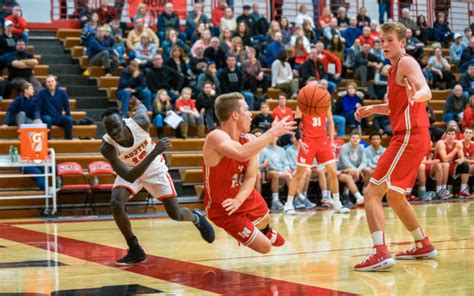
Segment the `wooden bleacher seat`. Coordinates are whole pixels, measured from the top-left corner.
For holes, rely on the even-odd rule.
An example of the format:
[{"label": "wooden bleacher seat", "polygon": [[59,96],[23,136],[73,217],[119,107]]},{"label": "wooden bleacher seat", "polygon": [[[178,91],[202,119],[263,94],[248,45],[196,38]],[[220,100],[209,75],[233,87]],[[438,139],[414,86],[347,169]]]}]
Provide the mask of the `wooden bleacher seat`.
[{"label": "wooden bleacher seat", "polygon": [[108,99],[110,100],[108,101],[115,100],[117,99],[117,97],[116,95],[118,87],[111,87],[107,89],[106,90]]},{"label": "wooden bleacher seat", "polygon": [[66,37],[64,40],[64,47],[67,49],[71,49],[75,46],[79,46],[80,44],[80,37]]},{"label": "wooden bleacher seat", "polygon": [[27,48],[28,53],[33,54],[34,52],[34,46],[32,45],[28,45]]},{"label": "wooden bleacher seat", "polygon": [[[2,101],[1,100],[0,106],[1,110],[6,111],[13,100],[14,99],[6,99]],[[70,106],[72,111],[76,109],[76,100],[74,99],[69,99]]]},{"label": "wooden bleacher seat", "polygon": [[87,69],[89,64],[88,62],[89,62],[88,56],[83,55],[79,57],[79,64],[81,69]]},{"label": "wooden bleacher seat", "polygon": [[432,100],[441,100],[445,101],[448,96],[451,92],[451,90],[432,90]]},{"label": "wooden bleacher seat", "polygon": [[49,65],[38,65],[33,68],[35,77],[38,76],[47,76],[49,73]]},{"label": "wooden bleacher seat", "polygon": [[270,87],[267,92],[267,95],[269,99],[276,100],[278,101],[278,98],[279,94],[283,91],[279,90],[281,89],[275,88]]},{"label": "wooden bleacher seat", "polygon": [[430,100],[429,103],[433,110],[444,110],[444,106],[446,102],[445,100]]},{"label": "wooden bleacher seat", "polygon": [[[77,120],[85,117],[88,114],[84,111],[73,111],[72,110],[71,115],[74,120]],[[3,122],[4,119],[6,114],[6,111],[0,111],[0,122]]]},{"label": "wooden bleacher seat", "polygon": [[174,154],[170,153],[172,154],[166,154],[167,163],[169,167],[202,167],[203,163],[203,159],[202,154]]},{"label": "wooden bleacher seat", "polygon": [[98,78],[98,88],[101,89],[114,87],[118,87],[119,83],[120,77],[116,76],[112,76],[108,77],[103,76]]},{"label": "wooden bleacher seat", "polygon": [[184,170],[180,170],[180,174],[182,183],[185,184],[192,184],[197,183],[202,184],[203,180],[202,175],[202,169],[186,169]]},{"label": "wooden bleacher seat", "polygon": [[82,30],[80,29],[58,29],[56,33],[56,37],[61,40],[63,40],[67,38],[68,37],[80,37],[82,32]]},{"label": "wooden bleacher seat", "polygon": [[84,51],[84,47],[82,46],[74,46],[71,50],[71,54],[73,59],[78,59],[83,56]]},{"label": "wooden bleacher seat", "polygon": [[[272,110],[278,106],[278,99],[268,99],[265,101],[269,104],[270,110]],[[287,100],[287,107],[291,108],[292,110],[296,110],[297,101],[295,100]]]},{"label": "wooden bleacher seat", "polygon": [[[73,126],[73,135],[75,138],[79,137],[86,138],[84,137],[93,138],[97,135],[96,134],[97,125],[84,125],[82,126]],[[0,139],[14,139],[18,137],[17,126],[10,126],[4,129],[0,129]],[[64,138],[64,130],[57,126],[52,126],[52,138]]]}]

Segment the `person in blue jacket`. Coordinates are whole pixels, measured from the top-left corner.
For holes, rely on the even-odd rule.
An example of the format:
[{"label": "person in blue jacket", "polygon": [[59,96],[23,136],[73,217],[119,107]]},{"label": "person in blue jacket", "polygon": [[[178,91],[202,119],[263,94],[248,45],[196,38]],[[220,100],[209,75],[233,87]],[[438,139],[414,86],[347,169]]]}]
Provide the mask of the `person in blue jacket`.
[{"label": "person in blue jacket", "polygon": [[22,94],[15,98],[13,102],[9,106],[6,113],[2,127],[4,128],[15,125],[19,126],[26,123],[41,123],[40,115],[40,111],[39,107],[38,100],[34,95],[34,89],[32,83],[24,83],[22,90]]},{"label": "person in blue jacket", "polygon": [[152,97],[150,90],[147,88],[145,76],[139,68],[139,63],[135,60],[130,62],[128,67],[123,70],[120,76],[119,85],[117,93],[117,97],[121,102],[122,106],[121,107],[122,115],[124,118],[128,118],[129,104],[130,99],[134,96],[140,99],[147,109],[149,111],[151,111],[151,107]]},{"label": "person in blue jacket", "polygon": [[113,48],[114,40],[110,38],[106,38],[106,33],[104,27],[98,27],[96,34],[89,42],[87,50],[87,54],[89,59],[89,65],[103,66],[108,77],[109,75],[117,73],[118,61],[118,55]]},{"label": "person in blue jacket", "polygon": [[[71,116],[69,97],[65,90],[57,86],[56,76],[50,75],[46,79],[46,88],[39,92],[38,97],[42,121],[46,123],[49,129],[51,130],[52,125],[61,126],[64,130],[64,135],[65,139],[72,139],[73,120]],[[49,140],[51,137],[51,131],[49,134]]]}]

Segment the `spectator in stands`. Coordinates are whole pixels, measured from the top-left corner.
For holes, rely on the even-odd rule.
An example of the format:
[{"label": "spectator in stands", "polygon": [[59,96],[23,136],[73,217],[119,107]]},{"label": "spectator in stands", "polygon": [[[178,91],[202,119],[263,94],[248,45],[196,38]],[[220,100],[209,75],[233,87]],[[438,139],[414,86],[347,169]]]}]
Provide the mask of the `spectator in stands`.
[{"label": "spectator in stands", "polygon": [[444,133],[444,129],[439,128],[434,125],[436,121],[436,116],[432,108],[429,103],[428,101],[426,104],[426,112],[427,112],[430,124],[429,130],[432,141],[434,142],[438,141],[442,137]]},{"label": "spectator in stands", "polygon": [[390,125],[390,119],[388,115],[384,115],[376,114],[373,121],[374,130],[378,132],[380,135],[387,134],[388,136],[392,136],[392,129]]},{"label": "spectator in stands", "polygon": [[47,124],[48,129],[50,130],[49,139],[51,139],[51,131],[52,125],[59,126],[64,129],[64,139],[72,139],[73,120],[71,116],[69,97],[65,90],[61,88],[57,85],[56,77],[52,75],[48,75],[46,79],[46,88],[41,90],[38,95],[38,99],[39,103],[42,121]]},{"label": "spectator in stands", "polygon": [[322,30],[323,30],[328,26],[331,20],[332,16],[332,14],[329,6],[324,6],[319,17],[319,25]]},{"label": "spectator in stands", "polygon": [[459,61],[461,57],[464,46],[461,42],[463,37],[460,33],[455,33],[454,36],[454,42],[450,45],[449,49],[450,57],[450,64],[458,64]]},{"label": "spectator in stands", "polygon": [[[243,22],[245,23],[248,30],[249,35],[252,36],[254,35],[256,30],[255,27],[256,24],[255,24],[254,20],[250,14],[251,10],[251,6],[249,5],[244,5],[242,11],[242,15],[238,16],[236,20],[237,24],[239,24]],[[245,44],[245,39],[244,42]]]},{"label": "spectator in stands", "polygon": [[357,127],[360,132],[360,122],[356,121],[354,115],[355,113],[363,104],[362,98],[361,98],[356,94],[357,90],[357,84],[354,82],[349,82],[346,87],[346,94],[343,95],[341,99],[341,110],[343,115],[346,119],[346,122],[349,126],[351,128]]},{"label": "spectator in stands", "polygon": [[197,47],[201,47],[205,50],[206,48],[210,47],[211,43],[211,33],[209,30],[205,30],[202,34],[200,39],[196,41],[193,45],[191,49],[191,52],[193,56],[196,56],[196,49]]},{"label": "spectator in stands", "polygon": [[373,54],[378,57],[379,60],[384,61],[385,59],[382,47],[381,48],[381,43],[379,40],[375,40],[373,46],[370,50],[370,53]]},{"label": "spectator in stands", "polygon": [[118,60],[118,54],[113,50],[113,46],[110,42],[105,36],[106,33],[104,28],[100,26],[97,30],[95,37],[90,40],[89,45],[87,49],[87,53],[89,58],[89,64],[97,66],[103,66],[105,70],[107,77],[113,74],[117,74]]},{"label": "spectator in stands", "polygon": [[347,15],[347,11],[345,7],[342,6],[338,8],[337,18],[338,22],[338,26],[341,31],[345,31],[349,26],[349,23],[350,21]]},{"label": "spectator in stands", "polygon": [[317,36],[309,21],[305,20],[302,27],[303,29],[303,35],[308,39],[311,44],[315,43],[317,40]]},{"label": "spectator in stands", "polygon": [[237,25],[236,18],[234,17],[233,10],[231,7],[227,7],[225,10],[224,16],[220,21],[220,30],[222,31],[225,29],[227,29],[233,32],[235,32]]},{"label": "spectator in stands", "polygon": [[196,2],[193,7],[193,10],[189,11],[188,10],[186,21],[186,27],[185,29],[188,39],[191,39],[192,34],[201,23],[206,25],[206,29],[208,29],[211,23],[210,19],[208,17],[204,12],[204,8],[203,3],[199,2]]},{"label": "spectator in stands", "polygon": [[204,55],[209,61],[213,61],[215,64],[217,69],[219,70],[225,67],[226,65],[226,55],[220,45],[220,40],[216,37],[212,37],[211,39],[210,46],[204,50]]},{"label": "spectator in stands", "polygon": [[438,82],[446,82],[446,89],[452,89],[453,85],[455,79],[451,71],[451,66],[447,60],[443,56],[441,48],[436,48],[433,57],[432,55],[428,61],[427,68],[431,70],[433,77],[433,82],[432,87],[434,88],[438,87]]},{"label": "spectator in stands", "polygon": [[147,11],[147,4],[143,3],[140,3],[137,7],[137,11],[134,17],[133,16],[133,20],[134,24],[138,19],[143,19],[144,21],[144,27],[147,28],[152,28],[154,19],[152,14],[151,13]]},{"label": "spectator in stands", "polygon": [[464,48],[459,62],[458,65],[458,70],[462,73],[466,71],[469,65],[470,64],[474,63],[474,37],[471,37],[469,47]]},{"label": "spectator in stands", "polygon": [[243,79],[242,70],[237,66],[237,62],[236,57],[232,55],[228,55],[226,60],[227,66],[222,71],[220,75],[220,79],[221,89],[223,93],[240,92],[244,97],[246,102],[249,107],[249,110],[254,110],[254,94],[244,91],[243,86]]},{"label": "spectator in stands", "polygon": [[294,69],[299,70],[301,66],[309,57],[309,53],[305,47],[304,44],[304,40],[302,36],[298,36],[296,39],[294,47],[295,61]]},{"label": "spectator in stands", "polygon": [[299,6],[298,13],[296,16],[295,21],[295,25],[298,26],[303,26],[303,22],[307,19],[310,23],[312,28],[314,29],[315,27],[313,17],[308,14],[306,5],[303,4]]},{"label": "spectator in stands", "polygon": [[391,66],[387,64],[388,65],[385,65],[379,70],[375,73],[374,81],[373,85],[369,88],[367,95],[367,98],[372,99],[380,100],[384,100],[385,96],[387,92],[388,70]]},{"label": "spectator in stands", "polygon": [[229,51],[233,49],[232,41],[233,37],[233,32],[228,29],[223,29],[225,30],[221,30],[220,37],[219,36],[220,41],[220,45],[225,53],[227,54]]},{"label": "spectator in stands", "polygon": [[[366,155],[363,147],[360,143],[361,139],[360,133],[356,131],[352,131],[350,139],[350,142],[344,144],[340,151],[338,166],[338,170],[341,170],[340,181],[342,175],[346,175],[350,176],[355,183],[359,182],[364,180],[363,169],[366,167],[367,163]],[[364,199],[356,187],[351,190],[355,197],[358,205],[363,205]]]},{"label": "spectator in stands", "polygon": [[294,49],[296,42],[296,38],[301,37],[303,40],[303,44],[306,50],[309,52],[311,48],[311,45],[309,41],[305,36],[302,27],[298,26],[295,26],[293,31],[293,35],[291,36],[290,43],[291,47],[293,47]]},{"label": "spectator in stands", "polygon": [[380,134],[376,132],[372,132],[369,137],[369,141],[372,144],[364,149],[366,160],[366,167],[362,170],[364,177],[364,187],[367,186],[377,165],[380,158],[385,151],[387,149],[381,145],[382,138]]},{"label": "spectator in stands", "polygon": [[206,81],[201,91],[199,92],[196,103],[196,107],[199,111],[202,117],[204,118],[208,131],[211,131],[216,128],[216,120],[214,106],[216,98],[216,92],[214,89],[214,84],[210,81]]},{"label": "spectator in stands", "polygon": [[336,84],[340,81],[342,70],[342,64],[338,57],[334,55],[329,51],[324,49],[324,44],[320,41],[318,41],[315,47],[317,52],[317,56],[318,60],[322,63],[324,71],[324,75],[322,78],[328,80],[329,84],[329,90],[331,93],[335,90]]},{"label": "spectator in stands", "polygon": [[224,17],[227,6],[226,0],[217,0],[217,5],[212,8],[211,15],[211,22],[215,29],[214,30],[214,36],[218,36],[219,34],[219,28],[221,24],[221,19]]},{"label": "spectator in stands", "polygon": [[152,61],[154,55],[156,54],[157,50],[154,44],[149,41],[151,41],[149,36],[145,33],[143,33],[140,39],[140,42],[135,45],[135,61],[137,61],[140,65],[144,65]]},{"label": "spectator in stands", "polygon": [[[78,18],[79,16],[80,26],[82,28],[84,28],[85,25],[91,21],[93,13],[96,13],[94,7],[93,9],[94,4],[89,2],[83,7],[79,9]],[[97,22],[98,20],[98,14],[97,16]]]},{"label": "spectator in stands", "polygon": [[256,52],[254,48],[250,47],[246,50],[247,54],[247,59],[243,62],[242,66],[244,86],[245,89],[250,89],[250,93],[257,94],[257,87],[262,87],[262,93],[266,95],[268,88],[268,82],[266,79],[260,63],[256,57]]},{"label": "spectator in stands", "polygon": [[342,36],[339,29],[338,30],[337,22],[337,18],[333,17],[330,22],[328,26],[323,30],[324,42],[325,44],[329,44],[332,39],[333,35],[337,34],[337,35],[341,36],[341,39],[344,43],[345,41],[345,40]]},{"label": "spectator in stands", "polygon": [[371,30],[369,26],[364,26],[362,30],[363,33],[362,34],[359,38],[362,44],[367,43],[369,43],[372,47],[375,41],[370,34],[371,32]]},{"label": "spectator in stands", "polygon": [[[167,116],[171,115],[172,107],[171,100],[168,94],[166,89],[162,89],[157,92],[156,97],[153,103],[152,112],[153,124],[157,130],[157,134],[159,138],[164,138],[164,120]],[[181,139],[181,135],[179,129],[176,129],[176,136]]]},{"label": "spectator in stands", "polygon": [[330,45],[329,43],[328,51],[334,55],[339,58],[341,65],[341,70],[342,68],[342,64],[344,60],[344,56],[345,46],[341,39],[339,35],[334,35],[332,40],[331,41]]},{"label": "spectator in stands", "polygon": [[[335,126],[337,129],[337,136],[341,137],[345,135],[346,120],[345,117],[338,114],[335,114],[337,108],[336,107],[336,102],[331,95],[331,107],[333,114],[333,119]],[[319,87],[328,91],[329,83],[326,79],[323,79],[319,80]]]},{"label": "spectator in stands", "polygon": [[345,40],[345,47],[350,48],[353,44],[356,38],[357,39],[361,34],[362,36],[362,30],[358,27],[357,26],[357,18],[352,16],[349,20],[349,27],[342,33]]},{"label": "spectator in stands", "polygon": [[4,26],[2,34],[0,36],[0,57],[4,55],[15,51],[16,49],[16,38],[14,37],[12,32],[13,24],[11,21],[8,20],[4,22]]},{"label": "spectator in stands", "polygon": [[283,36],[281,32],[276,32],[273,37],[273,41],[266,47],[265,55],[264,53],[263,59],[265,66],[270,67],[271,67],[274,62],[277,58],[278,55],[285,50],[285,47],[282,41]]},{"label": "spectator in stands", "polygon": [[181,122],[180,127],[181,134],[183,138],[188,138],[188,133],[189,125],[197,127],[197,138],[203,138],[205,129],[204,123],[204,119],[201,113],[196,109],[195,100],[191,99],[192,92],[191,88],[186,87],[181,90],[181,95],[176,102],[176,111],[181,117],[183,121]]},{"label": "spectator in stands", "polygon": [[252,129],[258,128],[264,132],[271,128],[272,122],[273,122],[272,115],[270,112],[270,108],[268,104],[268,103],[265,102],[260,105],[260,110],[261,112],[255,116],[252,120]]},{"label": "spectator in stands", "polygon": [[471,28],[467,27],[464,30],[464,34],[461,43],[464,47],[464,48],[469,47],[471,36],[472,38],[472,32]]},{"label": "spectator in stands", "polygon": [[411,29],[407,29],[406,34],[406,52],[412,56],[420,63],[423,55],[423,47],[425,46],[423,42],[422,42],[417,38],[413,36],[413,33]]},{"label": "spectator in stands", "polygon": [[472,128],[470,127],[474,126],[474,94],[471,94],[470,96],[469,103],[466,107],[464,111],[462,120],[461,125],[463,130],[466,128]]},{"label": "spectator in stands", "polygon": [[22,16],[22,11],[20,5],[15,5],[12,10],[12,14],[8,16],[4,19],[4,22],[11,21],[13,24],[12,32],[14,37],[25,40],[26,43],[28,43],[29,31],[26,27],[27,26],[26,21]]},{"label": "spectator in stands", "polygon": [[361,87],[367,87],[367,81],[373,79],[375,72],[379,70],[383,66],[383,62],[375,55],[370,53],[370,43],[364,43],[362,47],[362,51],[356,55],[355,65],[355,69],[354,78],[361,80]]},{"label": "spectator in stands", "polygon": [[243,21],[239,22],[238,21],[237,29],[233,36],[236,37],[240,37],[242,40],[244,46],[249,47],[253,45],[252,36],[249,29],[247,24]]},{"label": "spectator in stands", "polygon": [[271,67],[272,71],[272,87],[281,89],[283,91],[292,99],[296,99],[298,96],[298,79],[294,78],[294,74],[288,61],[288,55],[286,49],[279,54],[277,58],[273,63]]},{"label": "spectator in stands", "polygon": [[128,118],[129,102],[132,98],[134,96],[141,100],[147,109],[147,110],[151,111],[151,106],[152,96],[150,91],[147,87],[145,76],[139,67],[139,63],[134,60],[129,63],[128,67],[124,69],[120,75],[120,79],[118,88],[117,93],[117,97],[121,103],[122,115],[124,118]]},{"label": "spectator in stands", "polygon": [[418,15],[416,23],[417,29],[416,31],[413,31],[415,36],[424,43],[427,43],[431,33],[431,29],[428,25],[426,19],[424,15]]},{"label": "spectator in stands", "polygon": [[[317,48],[313,48],[310,52],[309,59],[306,60],[300,68],[299,73],[303,83],[305,84],[308,80],[313,79],[319,80],[324,78],[325,73],[324,66],[319,56]],[[335,87],[334,84],[333,91]]]},{"label": "spectator in stands", "polygon": [[126,42],[127,48],[129,51],[133,51],[135,49],[135,45],[139,42],[142,34],[147,34],[151,39],[153,43],[157,49],[160,47],[160,42],[158,38],[154,32],[149,28],[145,28],[144,25],[144,20],[142,19],[138,19],[134,24],[134,29],[129,32],[127,38]]},{"label": "spectator in stands", "polygon": [[153,93],[157,93],[158,90],[165,89],[167,90],[168,94],[172,100],[173,104],[179,96],[179,90],[181,89],[184,82],[184,79],[182,75],[168,66],[163,64],[163,59],[161,54],[156,54],[153,59],[153,66],[146,74],[146,80],[148,89]]},{"label": "spectator in stands", "polygon": [[100,2],[100,6],[97,11],[99,16],[99,21],[100,25],[103,25],[108,24],[114,19],[116,19],[120,17],[117,13],[116,9],[113,7],[108,5],[108,0],[101,0]]},{"label": "spectator in stands", "polygon": [[183,57],[183,55],[182,48],[178,46],[173,46],[175,47],[172,47],[170,52],[170,56],[165,64],[170,67],[174,70],[181,74],[184,78],[183,86],[189,86],[192,80],[192,78],[188,73],[188,65]]},{"label": "spectator in stands", "polygon": [[279,25],[282,36],[282,42],[285,44],[287,44],[291,41],[290,40],[292,34],[292,30],[290,26],[290,24],[288,20],[285,16],[283,16],[280,18]]},{"label": "spectator in stands", "polygon": [[[8,79],[11,84],[12,88],[21,91],[25,82],[28,82],[32,84],[37,94],[42,88],[41,83],[34,77],[33,72],[33,68],[38,64],[38,60],[34,58],[33,54],[28,53],[25,41],[21,39],[19,39],[16,44],[16,51],[9,54],[7,60],[8,69],[9,73]],[[9,92],[7,91],[6,97],[8,97]]]},{"label": "spectator in stands", "polygon": [[158,35],[160,41],[163,42],[165,38],[166,33],[168,29],[173,29],[177,32],[179,32],[178,37],[184,41],[186,40],[186,35],[180,32],[180,24],[179,17],[176,12],[174,12],[173,4],[171,2],[167,2],[164,7],[163,12],[159,16],[157,21]]},{"label": "spectator in stands", "polygon": [[402,11],[399,21],[401,23],[406,27],[411,29],[413,31],[411,32],[416,32],[418,29],[418,27],[415,21],[412,20],[410,14],[410,9],[408,8],[403,8]]},{"label": "spectator in stands", "polygon": [[438,13],[436,19],[436,20],[433,24],[432,30],[434,37],[435,41],[443,43],[446,47],[448,46],[450,41],[452,41],[453,35],[450,29],[449,24],[446,20],[445,18],[445,14],[443,13]]},{"label": "spectator in stands", "polygon": [[460,80],[459,78],[459,83],[462,87],[464,92],[463,93],[464,96],[467,97],[474,94],[474,62],[471,62],[468,67],[467,71],[461,75]]},{"label": "spectator in stands", "polygon": [[361,52],[362,48],[362,44],[360,41],[360,39],[356,38],[353,45],[349,48],[345,57],[344,64],[344,66],[348,69],[355,70],[356,56]]},{"label": "spectator in stands", "polygon": [[189,63],[190,67],[190,72],[191,76],[195,78],[199,76],[207,67],[209,61],[204,55],[204,48],[203,46],[199,44],[195,46],[195,53],[192,58],[191,58]]},{"label": "spectator in stands", "polygon": [[377,21],[373,20],[372,20],[370,24],[370,28],[371,30],[370,35],[375,41],[380,40],[379,25]]},{"label": "spectator in stands", "polygon": [[357,21],[358,27],[362,29],[362,28],[366,26],[370,26],[371,21],[370,17],[367,16],[367,10],[365,7],[361,7],[359,8],[359,12],[357,15]]},{"label": "spectator in stands", "polygon": [[30,123],[42,123],[40,109],[38,99],[34,95],[34,89],[32,83],[24,83],[22,87],[22,91],[20,95],[14,99],[12,103],[9,105],[4,119],[3,126],[4,129],[9,126],[15,125],[19,127],[21,124]]},{"label": "spectator in stands", "polygon": [[214,62],[209,60],[208,64],[207,69],[199,75],[196,82],[195,89],[199,90],[203,89],[205,82],[208,81],[212,82],[216,95],[220,95],[221,93],[220,81],[219,78],[218,71]]},{"label": "spectator in stands", "polygon": [[454,120],[459,123],[460,122],[465,108],[468,103],[468,97],[463,96],[463,90],[461,85],[457,84],[454,88],[451,94],[447,97],[446,102],[444,109],[443,118],[446,123],[452,120]]},{"label": "spectator in stands", "polygon": [[377,0],[377,2],[379,6],[379,23],[382,24],[386,21],[384,21],[385,14],[387,15],[387,19],[393,18],[392,17],[392,13],[391,0]]},{"label": "spectator in stands", "polygon": [[[268,30],[266,33],[266,43],[271,43],[276,32],[282,32],[280,26],[280,24],[276,21],[272,21],[269,26]],[[292,32],[290,30],[288,37],[288,41],[290,40]]]},{"label": "spectator in stands", "polygon": [[175,29],[171,28],[166,31],[166,38],[162,43],[162,54],[165,58],[166,61],[168,56],[170,56],[170,50],[174,47],[178,47],[182,49],[182,51],[188,55],[190,54],[190,49],[187,43],[184,41],[178,38],[178,33]]},{"label": "spectator in stands", "polygon": [[81,45],[87,48],[91,39],[93,38],[96,33],[97,28],[100,27],[98,19],[98,15],[95,11],[93,14],[92,12],[91,20],[87,23],[85,24],[81,33],[80,40],[80,45]]}]

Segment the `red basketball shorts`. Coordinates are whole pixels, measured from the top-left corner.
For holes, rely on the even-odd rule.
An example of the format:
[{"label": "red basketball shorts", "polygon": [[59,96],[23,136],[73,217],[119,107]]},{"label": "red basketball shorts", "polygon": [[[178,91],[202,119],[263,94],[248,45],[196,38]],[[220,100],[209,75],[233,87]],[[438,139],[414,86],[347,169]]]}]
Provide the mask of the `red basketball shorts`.
[{"label": "red basketball shorts", "polygon": [[247,246],[253,242],[259,230],[256,226],[258,224],[266,217],[269,212],[268,206],[262,196],[258,192],[254,191],[252,195],[247,198],[237,211],[230,216],[227,213],[220,204],[211,204],[207,211],[209,219],[217,226],[225,230],[230,235],[242,244]]},{"label": "red basketball shorts", "polygon": [[430,164],[425,164],[425,173],[426,177],[428,177],[432,179],[436,178],[435,177],[435,175],[433,170],[433,166],[430,162]]},{"label": "red basketball shorts", "polygon": [[334,154],[330,146],[329,140],[327,138],[313,139],[304,139],[303,137],[303,142],[308,145],[308,150],[305,154],[301,148],[300,148],[298,152],[297,159],[297,165],[309,167],[313,167],[314,163],[314,159],[316,158],[318,165],[325,165],[335,161]]},{"label": "red basketball shorts", "polygon": [[427,128],[421,128],[399,133],[395,133],[391,140],[387,149],[380,159],[370,181],[377,186],[386,182],[388,189],[396,191],[404,195],[407,188],[412,188],[416,179],[418,169],[424,158],[430,150],[430,135]]}]

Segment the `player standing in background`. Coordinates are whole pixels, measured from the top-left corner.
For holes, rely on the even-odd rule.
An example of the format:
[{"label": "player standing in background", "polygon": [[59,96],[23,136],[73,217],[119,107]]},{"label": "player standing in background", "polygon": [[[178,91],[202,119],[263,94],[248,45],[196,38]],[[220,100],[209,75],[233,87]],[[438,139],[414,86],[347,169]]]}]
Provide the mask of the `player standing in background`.
[{"label": "player standing in background", "polygon": [[399,23],[394,22],[381,25],[381,41],[385,57],[390,60],[391,66],[388,77],[388,91],[387,95],[388,103],[361,107],[356,112],[355,117],[358,121],[373,114],[390,115],[390,123],[393,133],[389,146],[380,159],[364,194],[366,215],[374,246],[372,254],[354,267],[356,271],[375,271],[392,267],[395,263],[385,243],[384,235],[385,227],[382,200],[385,194],[390,205],[413,237],[415,244],[405,251],[396,254],[396,259],[405,259],[432,258],[436,256],[437,252],[422,229],[413,208],[405,198],[406,189],[411,187],[415,180],[420,165],[424,157],[430,150],[429,122],[425,102],[431,99],[431,91],[416,60],[405,53],[406,35],[406,27]]}]

